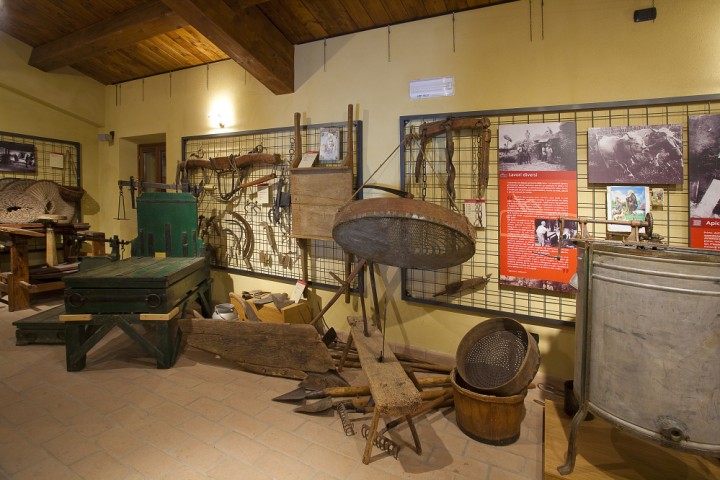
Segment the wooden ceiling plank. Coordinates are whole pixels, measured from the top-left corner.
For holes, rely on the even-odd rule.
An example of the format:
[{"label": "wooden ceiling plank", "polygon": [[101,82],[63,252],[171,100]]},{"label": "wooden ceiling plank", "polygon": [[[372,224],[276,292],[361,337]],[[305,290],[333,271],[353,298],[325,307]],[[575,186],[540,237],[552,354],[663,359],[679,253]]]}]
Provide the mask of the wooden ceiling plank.
[{"label": "wooden ceiling plank", "polygon": [[337,36],[350,33],[358,29],[341,3],[336,0],[303,0],[302,2],[305,6],[317,19],[327,32],[329,37]]},{"label": "wooden ceiling plank", "polygon": [[424,4],[427,3],[423,0],[402,0],[401,4],[402,3],[408,15],[407,20],[414,20],[427,17],[428,15],[428,11]]},{"label": "wooden ceiling plank", "polygon": [[394,24],[402,22],[407,18],[408,14],[404,6],[401,2],[393,1],[387,1],[383,3],[385,8],[390,18],[390,22],[388,23]]},{"label": "wooden ceiling plank", "polygon": [[242,10],[234,10],[224,2],[209,0],[164,0],[162,1],[245,69],[272,92],[276,94],[292,93],[294,89],[294,46],[285,37],[255,6]]},{"label": "wooden ceiling plank", "polygon": [[34,48],[30,57],[29,64],[44,71],[48,71],[78,62],[78,59],[96,56],[131,45],[140,41],[184,26],[187,23],[161,2],[156,0],[136,7],[47,43]]},{"label": "wooden ceiling plank", "polygon": [[424,3],[429,16],[433,16],[442,15],[448,13],[444,0],[425,0]]},{"label": "wooden ceiling plank", "polygon": [[368,30],[376,27],[367,11],[360,2],[353,0],[341,0],[344,7],[354,22],[357,26],[358,30]]},{"label": "wooden ceiling plank", "polygon": [[392,22],[389,14],[385,8],[383,0],[369,0],[362,3],[363,7],[373,21],[375,27],[384,27]]},{"label": "wooden ceiling plank", "polygon": [[287,0],[280,4],[277,2],[269,2],[258,7],[263,13],[285,36],[291,43],[295,45],[312,41],[328,37],[328,33],[323,28],[315,17],[304,5],[300,0]]}]

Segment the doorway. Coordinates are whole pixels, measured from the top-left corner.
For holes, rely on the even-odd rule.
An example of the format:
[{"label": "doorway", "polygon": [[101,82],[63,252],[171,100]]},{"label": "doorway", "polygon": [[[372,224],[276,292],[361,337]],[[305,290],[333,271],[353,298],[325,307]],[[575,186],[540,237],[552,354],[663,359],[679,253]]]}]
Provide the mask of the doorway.
[{"label": "doorway", "polygon": [[[142,144],[138,145],[138,163],[139,183],[166,184],[166,146],[164,142],[162,143]],[[165,189],[156,187],[149,187],[140,190],[159,192],[165,191]]]}]

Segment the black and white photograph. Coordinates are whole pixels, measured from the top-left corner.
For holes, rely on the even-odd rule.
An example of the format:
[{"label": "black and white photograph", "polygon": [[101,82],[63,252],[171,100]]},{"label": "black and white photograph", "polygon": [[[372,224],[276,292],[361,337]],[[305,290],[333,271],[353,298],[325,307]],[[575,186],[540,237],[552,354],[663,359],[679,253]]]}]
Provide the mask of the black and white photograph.
[{"label": "black and white photograph", "polygon": [[17,143],[16,142],[0,141],[0,171],[27,172],[36,172],[36,157],[34,145]]},{"label": "black and white photograph", "polygon": [[499,142],[498,147],[499,169],[507,171],[517,171],[521,170],[536,171],[572,171],[576,169],[577,154],[576,129],[574,122],[553,122],[547,123],[499,125]]},{"label": "black and white photograph", "polygon": [[563,248],[576,248],[572,240],[577,236],[578,227],[577,222],[573,221],[564,222],[561,228],[561,222],[556,218],[552,219],[535,219],[535,246],[547,246],[556,248],[560,246]]},{"label": "black and white photograph", "polygon": [[720,115],[715,114],[689,116],[689,156],[690,218],[720,218]]},{"label": "black and white photograph", "polygon": [[670,124],[666,125],[598,127],[588,129],[588,183],[636,184],[655,184],[664,185],[679,184],[683,182],[683,155],[682,144],[683,140],[681,124]]}]

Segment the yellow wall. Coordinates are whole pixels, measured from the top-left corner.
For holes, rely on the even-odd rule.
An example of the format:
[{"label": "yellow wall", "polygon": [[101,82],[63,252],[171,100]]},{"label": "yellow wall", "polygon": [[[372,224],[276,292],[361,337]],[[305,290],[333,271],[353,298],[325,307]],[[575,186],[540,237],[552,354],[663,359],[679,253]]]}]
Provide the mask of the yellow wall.
[{"label": "yellow wall", "polygon": [[[168,178],[173,178],[183,136],[291,126],[294,112],[302,112],[304,123],[343,122],[347,104],[354,104],[357,119],[364,121],[364,172],[371,172],[398,146],[398,118],[403,115],[492,110],[710,94],[720,91],[720,31],[715,24],[720,15],[720,2],[713,0],[654,0],[659,14],[656,22],[633,23],[633,10],[650,6],[648,0],[555,0],[551,2],[532,2],[532,26],[529,0],[455,14],[454,51],[451,15],[412,23],[379,29],[295,47],[296,93],[276,97],[232,61],[228,61],[105,88],[103,131],[116,130],[116,143],[97,146],[99,182],[84,184],[101,209],[93,218],[93,228],[132,239],[134,222],[115,222],[117,203],[116,180],[136,173],[135,143],[145,135],[165,136],[168,149]],[[408,304],[400,300],[399,270],[382,267],[382,272],[389,325],[388,340],[454,355],[459,340],[481,318],[445,309]],[[542,371],[561,378],[571,378],[573,366],[573,330],[528,326],[541,335]],[[410,101],[407,84],[412,79],[454,75],[457,93],[452,97]],[[227,292],[261,288],[289,292],[292,285],[217,273],[213,294],[215,301],[227,301]],[[220,97],[232,112],[224,130],[213,129],[208,119],[213,103]],[[338,302],[325,317],[337,329],[345,330],[344,317],[357,311],[357,305]],[[397,154],[373,181],[399,185],[399,158]],[[67,137],[66,126],[57,124],[58,133],[44,132],[46,136]],[[53,81],[58,74],[35,74],[40,82]],[[333,292],[319,292],[325,303]],[[8,127],[0,124],[6,130],[35,133]],[[42,103],[38,103],[38,114],[44,114]]]},{"label": "yellow wall", "polygon": [[[104,86],[70,68],[66,68],[50,73],[41,72],[27,64],[32,48],[0,32],[0,131],[81,143],[81,182],[88,191],[98,191],[99,184],[98,134],[103,126],[105,117]],[[94,224],[100,208],[88,198],[83,200],[84,221]]]}]

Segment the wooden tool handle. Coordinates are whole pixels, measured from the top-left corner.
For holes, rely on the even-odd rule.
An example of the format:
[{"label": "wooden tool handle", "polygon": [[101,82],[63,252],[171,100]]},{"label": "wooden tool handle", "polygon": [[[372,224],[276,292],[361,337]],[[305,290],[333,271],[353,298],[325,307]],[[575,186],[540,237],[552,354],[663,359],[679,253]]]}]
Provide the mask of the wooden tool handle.
[{"label": "wooden tool handle", "polygon": [[300,133],[300,123],[301,115],[298,111],[294,115],[294,139],[295,143],[294,148],[294,156],[291,168],[298,168],[302,158],[302,141]]},{"label": "wooden tool handle", "polygon": [[351,171],[353,169],[354,145],[353,122],[353,105],[349,103],[348,108],[347,133],[347,142],[346,155],[344,163],[344,166],[348,167]]}]

